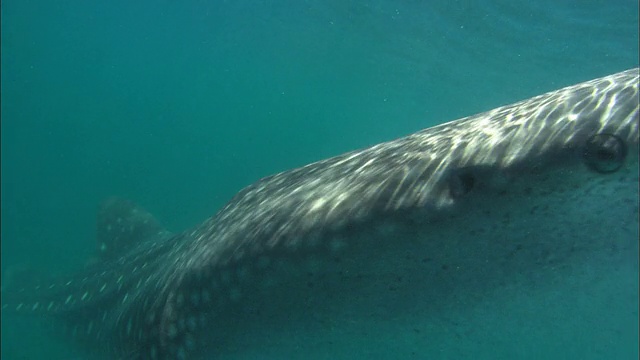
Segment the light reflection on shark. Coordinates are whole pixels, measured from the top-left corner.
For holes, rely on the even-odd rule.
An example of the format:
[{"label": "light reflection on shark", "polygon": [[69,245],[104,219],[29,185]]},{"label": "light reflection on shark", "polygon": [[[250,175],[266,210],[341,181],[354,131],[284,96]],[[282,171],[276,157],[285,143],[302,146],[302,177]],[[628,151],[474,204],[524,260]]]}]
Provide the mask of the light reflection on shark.
[{"label": "light reflection on shark", "polygon": [[[380,340],[375,334],[414,333],[437,314],[454,306],[466,307],[511,286],[541,290],[562,278],[586,271],[607,271],[624,262],[637,269],[638,185],[638,68],[545,94],[494,110],[424,130],[409,136],[268,177],[242,190],[215,215],[196,228],[175,235],[164,230],[152,216],[128,201],[113,198],[104,204],[98,218],[99,261],[77,275],[3,292],[3,311],[42,314],[65,324],[72,336],[92,348],[92,355],[132,359],[231,358],[243,348],[288,347],[287,358],[306,358],[314,351],[328,358],[407,358],[412,353],[392,348],[372,350]],[[427,338],[404,345],[418,352],[431,341]],[[627,290],[637,297],[637,288]]]}]

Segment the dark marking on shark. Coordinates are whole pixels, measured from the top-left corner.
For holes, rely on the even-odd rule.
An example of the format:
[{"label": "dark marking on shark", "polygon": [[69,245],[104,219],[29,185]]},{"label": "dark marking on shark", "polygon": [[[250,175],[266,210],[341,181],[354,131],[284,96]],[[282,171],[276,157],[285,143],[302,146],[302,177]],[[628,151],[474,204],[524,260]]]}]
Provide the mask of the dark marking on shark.
[{"label": "dark marking on shark", "polygon": [[[285,342],[304,346],[318,338],[333,339],[319,346],[334,358],[366,354],[365,348],[379,340],[374,329],[384,328],[384,335],[402,331],[419,337],[431,318],[457,304],[468,306],[512,284],[536,284],[537,288],[551,286],[557,279],[585,268],[605,270],[624,260],[637,263],[638,191],[638,68],[568,87],[480,114],[426,129],[402,138],[267,177],[243,189],[212,217],[193,229],[175,234],[165,231],[151,215],[124,199],[109,199],[101,209],[98,219],[98,261],[73,276],[3,290],[3,311],[41,314],[65,325],[73,337],[91,349],[93,356],[128,359],[222,358],[233,355],[234,338],[254,338],[264,352]],[[341,338],[363,340],[339,345]]]}]

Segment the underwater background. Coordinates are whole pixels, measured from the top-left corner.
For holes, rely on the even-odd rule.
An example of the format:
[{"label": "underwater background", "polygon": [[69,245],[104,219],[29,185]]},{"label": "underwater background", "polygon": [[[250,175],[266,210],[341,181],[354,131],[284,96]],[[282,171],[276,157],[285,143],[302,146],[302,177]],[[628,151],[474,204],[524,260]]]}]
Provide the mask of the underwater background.
[{"label": "underwater background", "polygon": [[[547,91],[638,66],[638,4],[637,0],[435,1],[271,0],[148,1],[6,0],[2,2],[1,152],[2,156],[1,210],[2,270],[27,267],[37,273],[61,273],[82,267],[95,251],[95,217],[98,203],[113,194],[129,198],[149,210],[170,230],[179,231],[199,223],[212,214],[243,187],[267,175],[415,132],[421,129],[524,99]],[[80,359],[73,348],[53,340],[29,321],[14,321],[9,314],[2,321],[2,359]],[[637,328],[629,328],[629,341],[637,343]]]}]

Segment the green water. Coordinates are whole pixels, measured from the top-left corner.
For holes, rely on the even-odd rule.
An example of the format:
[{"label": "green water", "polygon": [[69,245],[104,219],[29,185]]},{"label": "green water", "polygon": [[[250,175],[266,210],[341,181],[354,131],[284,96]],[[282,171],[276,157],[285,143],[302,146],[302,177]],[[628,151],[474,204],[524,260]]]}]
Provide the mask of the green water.
[{"label": "green water", "polygon": [[[366,1],[332,0],[147,1],[9,0],[2,2],[2,203],[2,270],[25,264],[40,272],[59,272],[80,267],[94,250],[96,204],[111,194],[131,198],[154,213],[170,230],[179,231],[210,216],[239,189],[263,176],[351,150],[398,137],[439,123],[486,110],[556,88],[638,66],[638,2],[634,0],[548,1]],[[27,323],[2,322],[2,359],[69,358],[63,346],[38,338]]]}]

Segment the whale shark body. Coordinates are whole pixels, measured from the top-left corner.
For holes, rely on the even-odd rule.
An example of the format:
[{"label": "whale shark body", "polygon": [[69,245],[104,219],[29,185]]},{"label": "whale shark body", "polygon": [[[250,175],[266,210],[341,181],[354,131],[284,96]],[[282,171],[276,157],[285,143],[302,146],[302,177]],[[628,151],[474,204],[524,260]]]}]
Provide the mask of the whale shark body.
[{"label": "whale shark body", "polygon": [[[29,284],[23,283],[3,292],[3,311],[37,314],[61,325],[94,358],[145,359],[364,359],[473,358],[485,352],[512,357],[544,358],[545,352],[568,355],[573,351],[614,356],[638,353],[622,341],[621,328],[637,321],[638,223],[638,69],[632,69],[427,129],[408,136],[267,177],[243,189],[212,217],[193,229],[174,234],[163,229],[153,217],[127,200],[109,199],[102,207],[98,217],[99,260],[73,276]],[[587,330],[603,336],[601,343],[590,339]]]}]

